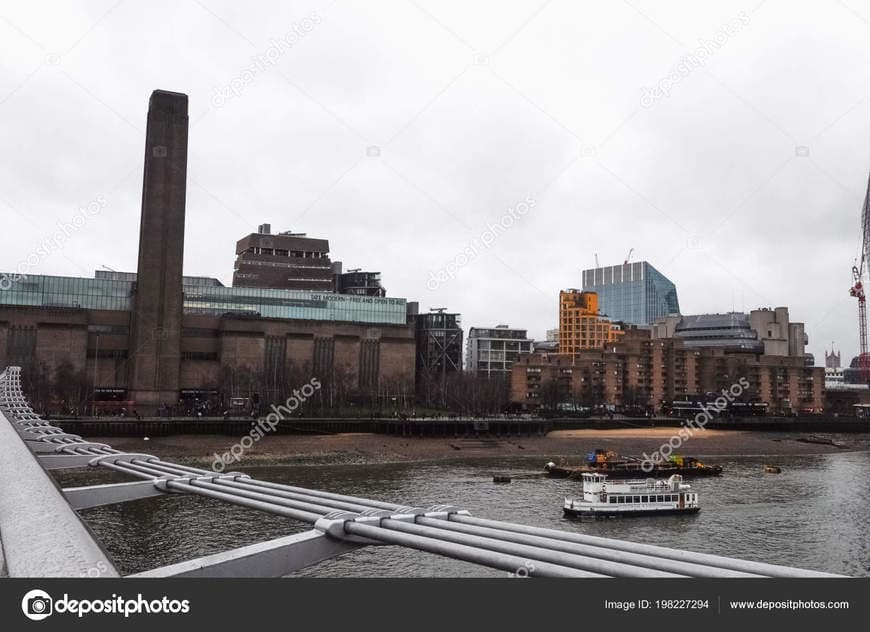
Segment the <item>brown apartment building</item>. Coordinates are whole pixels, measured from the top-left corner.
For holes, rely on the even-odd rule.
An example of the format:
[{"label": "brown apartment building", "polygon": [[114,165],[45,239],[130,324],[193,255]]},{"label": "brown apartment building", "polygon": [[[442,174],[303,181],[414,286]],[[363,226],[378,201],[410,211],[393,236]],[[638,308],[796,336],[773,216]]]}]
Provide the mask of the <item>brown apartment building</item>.
[{"label": "brown apartment building", "polygon": [[649,329],[627,328],[622,338],[596,349],[586,349],[574,354],[544,353],[523,354],[514,363],[511,378],[512,402],[526,409],[554,408],[560,405],[590,407],[604,404],[644,408],[652,412],[660,412],[677,402],[708,401],[745,378],[750,387],[741,390],[739,401],[763,406],[770,414],[790,414],[802,412],[820,412],[824,404],[824,368],[807,366],[804,355],[766,355],[762,352],[739,352],[720,346],[693,346],[679,338],[653,338]]}]

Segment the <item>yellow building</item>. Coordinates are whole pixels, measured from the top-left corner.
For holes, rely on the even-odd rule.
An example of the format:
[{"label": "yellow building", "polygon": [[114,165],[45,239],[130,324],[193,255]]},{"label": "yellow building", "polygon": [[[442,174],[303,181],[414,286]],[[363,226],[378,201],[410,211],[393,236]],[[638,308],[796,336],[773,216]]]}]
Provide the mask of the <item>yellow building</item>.
[{"label": "yellow building", "polygon": [[559,316],[559,354],[575,354],[584,350],[595,349],[600,349],[606,344],[617,340],[624,334],[619,325],[599,316],[598,299],[597,293],[570,289],[560,291]]}]

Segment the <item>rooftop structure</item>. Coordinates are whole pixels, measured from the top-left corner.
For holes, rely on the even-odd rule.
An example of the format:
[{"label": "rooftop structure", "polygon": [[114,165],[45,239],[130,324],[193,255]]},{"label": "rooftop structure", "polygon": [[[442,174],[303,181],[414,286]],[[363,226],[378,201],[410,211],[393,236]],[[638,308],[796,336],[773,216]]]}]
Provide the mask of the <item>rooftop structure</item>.
[{"label": "rooftop structure", "polygon": [[353,269],[343,272],[341,262],[333,262],[334,288],[337,293],[362,296],[382,297],[386,295],[386,290],[381,284],[380,272],[370,272],[359,269]]},{"label": "rooftop structure", "polygon": [[333,279],[328,240],[311,238],[304,233],[293,233],[288,231],[273,235],[269,224],[261,224],[257,233],[250,234],[238,241],[236,247],[236,259],[233,281],[233,287],[255,287],[326,292],[333,291]]}]

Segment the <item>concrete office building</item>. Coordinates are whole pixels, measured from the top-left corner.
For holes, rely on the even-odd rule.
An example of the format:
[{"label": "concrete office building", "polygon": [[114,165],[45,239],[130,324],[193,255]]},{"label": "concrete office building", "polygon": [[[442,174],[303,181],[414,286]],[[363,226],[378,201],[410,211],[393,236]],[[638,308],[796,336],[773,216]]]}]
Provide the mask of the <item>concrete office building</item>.
[{"label": "concrete office building", "polygon": [[799,357],[809,365],[813,364],[813,357],[805,351],[808,340],[803,323],[790,321],[788,307],[753,309],[749,314],[734,312],[724,314],[672,315],[655,321],[651,327],[653,338],[678,338],[683,340],[688,347],[720,347],[732,353],[741,352],[777,356]]},{"label": "concrete office building", "polygon": [[648,262],[645,261],[590,269],[582,271],[582,290],[597,293],[601,315],[615,321],[636,325],[644,325],[671,314],[679,314],[680,308],[675,285]]},{"label": "concrete office building", "polygon": [[506,325],[499,325],[494,328],[470,328],[467,342],[465,371],[473,375],[490,377],[494,376],[505,377],[510,375],[513,363],[519,353],[530,353],[533,349],[533,341],[527,337],[527,330],[511,328]]},{"label": "concrete office building", "polygon": [[656,339],[679,338],[689,347],[718,347],[725,348],[732,352],[763,353],[765,348],[764,342],[759,339],[758,332],[753,329],[748,314],[732,312],[723,314],[679,315],[671,315],[653,322],[651,326],[652,337]]}]

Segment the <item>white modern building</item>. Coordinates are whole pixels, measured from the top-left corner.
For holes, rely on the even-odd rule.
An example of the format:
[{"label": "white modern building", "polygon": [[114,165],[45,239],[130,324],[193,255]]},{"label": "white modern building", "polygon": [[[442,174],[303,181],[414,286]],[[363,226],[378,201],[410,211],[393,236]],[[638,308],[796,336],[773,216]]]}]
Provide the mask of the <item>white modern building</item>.
[{"label": "white modern building", "polygon": [[470,328],[468,338],[466,352],[466,371],[474,375],[485,376],[498,376],[509,377],[513,362],[519,353],[531,353],[533,349],[533,341],[527,337],[527,330],[511,328],[507,325],[499,325],[494,328]]},{"label": "white modern building", "polygon": [[855,391],[864,391],[868,389],[868,384],[852,383],[845,382],[845,369],[838,366],[836,367],[825,367],[825,390],[842,391],[848,390]]}]

